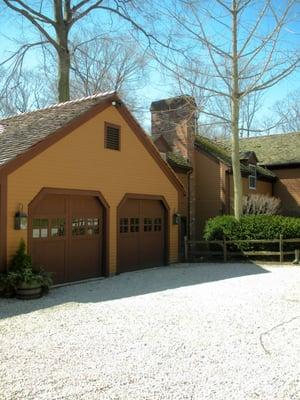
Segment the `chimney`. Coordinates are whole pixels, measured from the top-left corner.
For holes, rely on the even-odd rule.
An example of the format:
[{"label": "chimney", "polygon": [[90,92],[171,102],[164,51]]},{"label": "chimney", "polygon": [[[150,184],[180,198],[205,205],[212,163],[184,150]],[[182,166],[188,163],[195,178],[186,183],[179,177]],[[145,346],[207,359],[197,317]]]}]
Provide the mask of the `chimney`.
[{"label": "chimney", "polygon": [[161,100],[152,102],[150,110],[151,112],[151,127],[153,139],[160,151],[165,152],[168,147],[170,151],[177,152],[187,159],[190,159],[191,152],[193,147],[194,137],[196,133],[197,125],[197,106],[194,97],[185,95]]},{"label": "chimney", "polygon": [[188,235],[191,240],[195,240],[196,236],[196,200],[195,177],[194,146],[194,141],[197,130],[197,105],[195,99],[191,96],[185,95],[153,102],[150,109],[151,113],[152,131],[153,140],[160,152],[166,153],[170,151],[179,153],[190,162],[192,169],[188,176],[188,208],[186,217],[188,218]]}]

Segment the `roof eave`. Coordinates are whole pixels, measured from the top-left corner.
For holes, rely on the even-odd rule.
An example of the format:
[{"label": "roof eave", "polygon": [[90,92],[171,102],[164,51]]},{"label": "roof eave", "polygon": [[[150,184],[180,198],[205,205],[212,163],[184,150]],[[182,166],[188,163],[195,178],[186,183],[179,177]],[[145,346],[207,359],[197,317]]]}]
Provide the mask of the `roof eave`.
[{"label": "roof eave", "polygon": [[300,162],[286,162],[282,163],[276,163],[264,164],[260,164],[269,169],[292,168],[299,168],[300,166]]}]

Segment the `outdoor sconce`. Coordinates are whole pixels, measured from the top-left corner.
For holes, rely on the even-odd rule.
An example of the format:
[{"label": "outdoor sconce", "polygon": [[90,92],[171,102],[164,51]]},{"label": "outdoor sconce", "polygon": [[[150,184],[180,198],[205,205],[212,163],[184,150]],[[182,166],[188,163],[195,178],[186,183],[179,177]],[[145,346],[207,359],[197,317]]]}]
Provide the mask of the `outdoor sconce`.
[{"label": "outdoor sconce", "polygon": [[26,230],[27,228],[28,221],[28,217],[26,213],[23,212],[23,206],[21,203],[19,206],[19,212],[18,210],[15,214],[14,221],[14,229],[17,230]]},{"label": "outdoor sconce", "polygon": [[173,216],[173,225],[179,225],[180,223],[180,217],[181,217],[179,213],[174,213]]}]

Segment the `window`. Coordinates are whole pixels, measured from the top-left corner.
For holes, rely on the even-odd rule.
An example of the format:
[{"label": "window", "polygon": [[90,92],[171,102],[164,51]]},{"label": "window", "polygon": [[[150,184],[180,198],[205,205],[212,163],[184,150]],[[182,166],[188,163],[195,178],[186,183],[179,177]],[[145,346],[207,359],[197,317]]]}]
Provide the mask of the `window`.
[{"label": "window", "polygon": [[51,237],[58,237],[65,236],[65,219],[61,218],[56,218],[51,220],[51,224],[50,233]]},{"label": "window", "polygon": [[32,232],[32,237],[36,239],[39,238],[47,238],[48,236],[48,219],[33,219]]},{"label": "window", "polygon": [[120,150],[120,127],[115,125],[105,123],[105,148],[113,150]]},{"label": "window", "polygon": [[161,231],[162,229],[162,219],[160,218],[155,218],[154,221],[154,231],[157,232]]},{"label": "window", "polygon": [[121,218],[120,221],[120,233],[128,233],[128,218]]},{"label": "window", "polygon": [[84,235],[85,233],[85,219],[83,218],[73,218],[72,221],[72,235],[76,236],[80,235]]},{"label": "window", "polygon": [[249,189],[256,189],[256,185],[257,175],[256,166],[254,165],[249,164],[250,173],[249,178]]},{"label": "window", "polygon": [[144,232],[151,232],[152,230],[152,219],[150,218],[144,218]]},{"label": "window", "polygon": [[137,218],[130,218],[130,231],[131,233],[138,232],[139,232],[139,219]]},{"label": "window", "polygon": [[100,233],[100,227],[99,229],[100,223],[100,222],[98,218],[87,218],[86,223],[87,228],[87,232],[85,232],[89,235],[96,235]]}]

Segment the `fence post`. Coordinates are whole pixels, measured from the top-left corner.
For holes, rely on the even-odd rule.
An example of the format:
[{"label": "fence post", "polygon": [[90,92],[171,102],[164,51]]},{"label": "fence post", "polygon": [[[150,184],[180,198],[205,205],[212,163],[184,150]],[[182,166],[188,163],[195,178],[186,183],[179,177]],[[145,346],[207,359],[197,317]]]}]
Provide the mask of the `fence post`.
[{"label": "fence post", "polygon": [[284,235],[280,234],[279,243],[280,260],[281,264],[284,260],[283,247],[283,236]]},{"label": "fence post", "polygon": [[223,235],[223,258],[224,262],[227,262],[227,245],[225,237]]},{"label": "fence post", "polygon": [[187,236],[184,236],[184,253],[185,261],[189,260],[188,259],[188,240]]},{"label": "fence post", "polygon": [[300,262],[300,251],[299,249],[295,249],[295,261],[294,259],[293,264],[299,264]]}]

